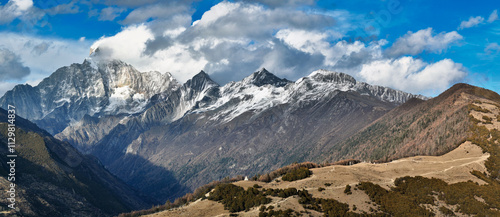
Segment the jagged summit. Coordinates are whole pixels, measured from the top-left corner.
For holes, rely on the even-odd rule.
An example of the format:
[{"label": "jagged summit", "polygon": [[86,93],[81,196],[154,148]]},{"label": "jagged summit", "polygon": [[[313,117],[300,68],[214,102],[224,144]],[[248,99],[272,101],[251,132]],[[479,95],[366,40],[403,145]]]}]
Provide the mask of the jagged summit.
[{"label": "jagged summit", "polygon": [[219,84],[212,80],[208,74],[202,70],[200,72],[187,81],[186,82],[183,86],[199,90],[206,89],[204,88],[211,87],[220,86]]},{"label": "jagged summit", "polygon": [[308,76],[307,77],[317,81],[323,82],[327,82],[342,83],[355,85],[357,82],[355,78],[349,75],[344,73],[321,69],[313,72]]},{"label": "jagged summit", "polygon": [[286,79],[282,79],[276,76],[268,71],[264,68],[263,68],[258,71],[255,72],[249,76],[243,79],[243,82],[247,84],[253,84],[257,86],[272,85],[277,87],[281,87],[286,85],[286,84],[290,83],[290,81]]}]

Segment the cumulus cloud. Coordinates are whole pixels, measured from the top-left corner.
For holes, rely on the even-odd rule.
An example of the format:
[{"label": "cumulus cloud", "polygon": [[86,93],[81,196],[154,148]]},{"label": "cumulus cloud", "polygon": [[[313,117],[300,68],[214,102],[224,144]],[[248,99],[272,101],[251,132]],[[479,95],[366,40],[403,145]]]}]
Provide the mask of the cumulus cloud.
[{"label": "cumulus cloud", "polygon": [[470,17],[469,20],[465,21],[462,21],[459,27],[457,28],[460,30],[467,28],[475,27],[484,22],[484,18],[480,16],[476,16],[478,17]]},{"label": "cumulus cloud", "polygon": [[[320,68],[344,72],[348,73],[362,80],[407,91],[423,93],[428,90],[441,90],[455,81],[463,78],[466,72],[461,65],[447,59],[431,64],[409,57],[400,57],[406,54],[418,54],[424,51],[438,53],[442,52],[463,38],[456,32],[433,33],[432,28],[424,29],[414,33],[410,32],[399,39],[388,49],[382,48],[389,42],[384,39],[367,42],[343,40],[344,34],[343,29],[353,29],[346,24],[349,20],[340,20],[334,13],[322,14],[290,9],[293,0],[284,5],[271,6],[273,1],[254,3],[246,1],[227,2],[223,1],[206,11],[199,20],[192,22],[189,7],[180,6],[181,13],[170,12],[165,8],[168,3],[158,2],[151,6],[137,7],[121,22],[128,25],[122,31],[113,36],[99,38],[91,47],[100,49],[100,56],[120,59],[133,65],[141,71],[153,70],[172,73],[182,83],[203,69],[221,84],[242,79],[259,68],[264,67],[279,76],[293,80],[304,76]],[[437,77],[441,76],[439,80],[427,79],[432,76]]]},{"label": "cumulus cloud", "polygon": [[251,38],[255,40],[265,39],[273,36],[276,30],[287,28],[303,29],[306,30],[321,29],[335,24],[335,20],[329,16],[317,14],[307,14],[301,11],[289,10],[282,8],[268,9],[258,4],[246,4],[239,2],[237,3],[223,2],[214,6],[208,11],[204,13],[200,21],[198,22],[183,35],[184,39],[191,40],[199,36],[219,37],[230,38]]},{"label": "cumulus cloud", "polygon": [[1,6],[0,7],[0,24],[9,23],[13,21],[15,19],[23,15],[23,13],[29,10],[33,7],[33,1],[31,0],[9,0],[5,5]]},{"label": "cumulus cloud", "polygon": [[487,21],[489,23],[491,23],[497,20],[498,20],[498,14],[497,10],[494,10],[490,15]]},{"label": "cumulus cloud", "polygon": [[430,64],[426,63],[419,59],[415,59],[411,57],[406,56],[395,59],[386,59],[374,61],[363,66],[359,74],[361,77],[369,83],[394,87],[394,88],[413,92],[423,92],[429,94],[436,94],[446,89],[454,82],[464,79],[467,73],[461,64],[456,63],[449,59],[445,59],[435,63]]},{"label": "cumulus cloud", "polygon": [[[328,16],[315,14],[310,15],[300,11],[286,10],[282,8],[267,8],[260,4],[253,4],[241,2],[221,2],[203,14],[201,18],[195,25],[191,25],[191,17],[176,13],[172,10],[173,17],[158,4],[154,7],[142,7],[132,11],[122,23],[133,23],[116,35],[111,37],[102,38],[95,43],[93,47],[103,47],[112,57],[129,62],[141,70],[151,70],[168,71],[174,74],[179,80],[184,81],[203,69],[210,73],[221,82],[227,82],[231,80],[238,80],[262,66],[270,69],[281,68],[276,74],[288,75],[292,68],[300,69],[298,62],[290,60],[292,56],[304,58],[312,58],[310,62],[321,63],[324,58],[312,53],[304,53],[274,36],[277,31],[284,28],[291,28],[299,30],[308,30],[334,25],[334,19]],[[282,67],[286,61],[296,66]],[[288,76],[297,78],[297,74]],[[155,20],[143,23],[153,18]]]},{"label": "cumulus cloud", "polygon": [[30,74],[30,69],[22,64],[20,60],[20,57],[16,55],[16,54],[9,50],[4,48],[0,48],[0,81],[13,80],[11,79],[18,80],[19,80],[25,77]]},{"label": "cumulus cloud", "polygon": [[413,32],[409,32],[405,35],[397,39],[395,43],[388,49],[387,49],[386,53],[391,56],[398,56],[407,54],[414,55],[420,54],[424,51],[436,53],[440,53],[444,50],[448,48],[452,44],[464,38],[455,31],[449,32],[448,33],[442,32],[434,36],[432,28],[426,28],[418,31],[414,33]]},{"label": "cumulus cloud", "polygon": [[101,10],[101,11],[98,19],[102,21],[112,21],[117,17],[123,12],[127,9],[124,8],[110,7],[108,7]]}]

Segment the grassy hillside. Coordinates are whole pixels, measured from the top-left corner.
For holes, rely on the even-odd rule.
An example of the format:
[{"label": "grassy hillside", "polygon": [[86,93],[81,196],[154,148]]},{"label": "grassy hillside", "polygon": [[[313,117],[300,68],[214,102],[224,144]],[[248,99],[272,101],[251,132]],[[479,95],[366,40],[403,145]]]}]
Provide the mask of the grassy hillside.
[{"label": "grassy hillside", "polygon": [[384,162],[404,157],[419,155],[440,155],[448,152],[454,149],[466,139],[471,136],[470,127],[469,110],[469,106],[477,97],[495,99],[495,93],[481,88],[475,87],[465,84],[458,84],[436,97],[427,101],[413,99],[391,111],[358,133],[343,142],[335,145],[321,158],[333,161],[348,158],[352,158],[369,161],[377,161]]},{"label": "grassy hillside", "polygon": [[[47,133],[26,120],[16,116],[16,129],[15,133],[16,143],[16,181],[15,179],[17,205],[19,209],[16,213],[22,216],[107,216],[147,206],[142,199],[132,190],[105,170],[96,160],[82,155],[70,145],[53,138]],[[0,175],[0,186],[2,197],[0,201],[0,207],[7,212],[13,212],[8,206],[7,195],[6,191],[10,184],[7,180],[10,167],[7,163],[8,150],[7,145],[7,118],[5,110],[0,110]]]}]

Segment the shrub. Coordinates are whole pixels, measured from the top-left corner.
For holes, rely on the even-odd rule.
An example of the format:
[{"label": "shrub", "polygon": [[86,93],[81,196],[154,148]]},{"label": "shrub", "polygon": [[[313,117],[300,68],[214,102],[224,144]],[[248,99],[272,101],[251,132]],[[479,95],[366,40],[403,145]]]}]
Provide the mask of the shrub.
[{"label": "shrub", "polygon": [[439,209],[441,213],[445,215],[446,216],[456,216],[454,212],[451,210],[443,206],[442,205]]},{"label": "shrub", "polygon": [[320,192],[324,191],[326,189],[322,187],[319,187],[318,190]]},{"label": "shrub", "polygon": [[241,187],[231,184],[220,184],[215,187],[214,191],[210,193],[208,199],[220,202],[225,205],[223,207],[231,212],[248,211],[250,208],[261,205],[271,202],[271,199],[266,197],[262,192],[254,188],[250,187],[246,190]]},{"label": "shrub", "polygon": [[271,189],[264,189],[264,195],[269,196],[271,196],[285,198],[295,195],[298,195],[298,192],[296,188],[278,189],[273,189],[269,188]]},{"label": "shrub", "polygon": [[381,210],[388,213],[393,216],[434,216],[434,214],[426,209],[421,207],[413,198],[393,191],[388,191],[384,189],[380,186],[369,182],[361,182],[358,188],[366,192],[372,201],[380,205]]},{"label": "shrub", "polygon": [[492,118],[485,115],[483,115],[482,118],[487,124],[492,124]]},{"label": "shrub", "polygon": [[301,216],[301,214],[291,209],[286,209],[288,210],[280,210],[274,211],[276,210],[271,210],[268,212],[264,211],[260,211],[259,213],[259,217],[280,217],[297,216]]},{"label": "shrub", "polygon": [[294,169],[285,174],[282,178],[282,180],[287,181],[294,181],[302,179],[309,177],[312,173],[308,168],[304,167],[301,167]]},{"label": "shrub", "polygon": [[262,175],[258,178],[258,181],[265,182],[269,182],[275,179],[276,178],[284,175],[291,171],[298,169],[296,168],[304,167],[309,169],[312,168],[317,168],[321,166],[317,164],[309,162],[306,162],[302,163],[295,163],[278,169],[269,173]]},{"label": "shrub", "polygon": [[491,113],[491,111],[487,109],[480,107],[482,106],[473,105],[475,104],[470,104],[469,107],[470,110],[472,110],[484,113]]},{"label": "shrub", "polygon": [[344,192],[345,194],[350,195],[352,194],[351,187],[350,185],[346,185]]}]

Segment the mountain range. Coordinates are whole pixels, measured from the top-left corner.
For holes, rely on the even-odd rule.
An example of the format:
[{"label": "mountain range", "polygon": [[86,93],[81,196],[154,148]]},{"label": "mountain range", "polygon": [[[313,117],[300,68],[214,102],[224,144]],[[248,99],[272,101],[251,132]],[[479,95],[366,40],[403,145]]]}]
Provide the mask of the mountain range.
[{"label": "mountain range", "polygon": [[[0,98],[0,105],[5,109],[9,103],[17,106],[19,115],[27,118],[62,141],[67,141],[83,153],[96,156],[108,170],[138,190],[161,201],[172,200],[211,180],[242,174],[252,176],[292,163],[323,158],[324,153],[333,149],[336,144],[346,139],[399,105],[413,98],[426,99],[422,96],[357,81],[347,74],[323,70],[318,70],[294,82],[279,78],[265,69],[253,73],[242,80],[221,86],[211,79],[209,75],[202,71],[182,85],[168,73],[150,72],[139,72],[130,65],[118,60],[103,60],[96,57],[89,57],[82,63],[61,68],[35,86],[19,85]],[[343,158],[339,155],[334,160]]]}]

